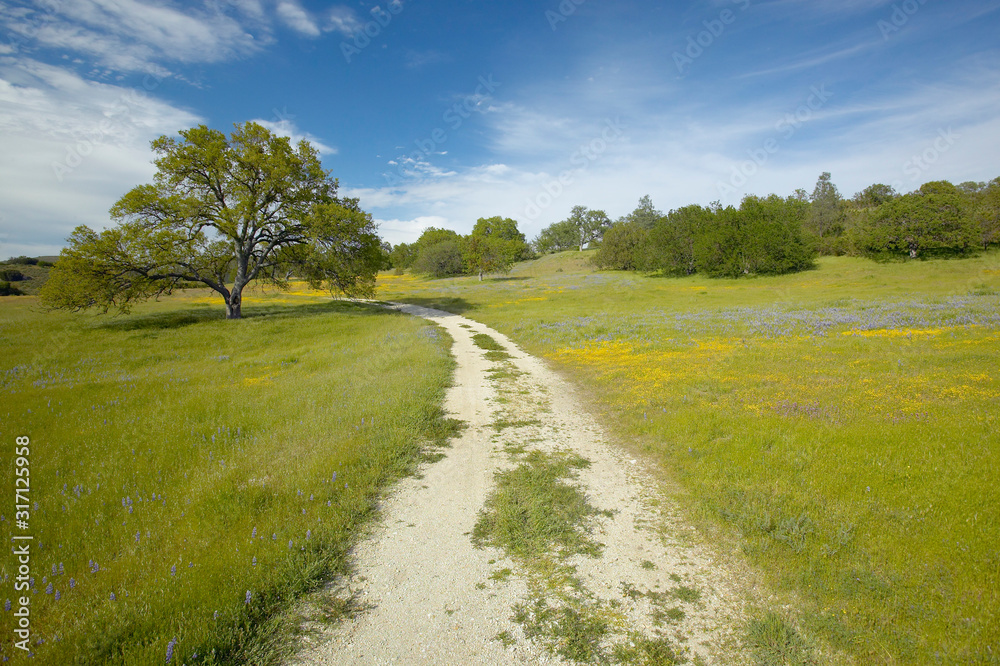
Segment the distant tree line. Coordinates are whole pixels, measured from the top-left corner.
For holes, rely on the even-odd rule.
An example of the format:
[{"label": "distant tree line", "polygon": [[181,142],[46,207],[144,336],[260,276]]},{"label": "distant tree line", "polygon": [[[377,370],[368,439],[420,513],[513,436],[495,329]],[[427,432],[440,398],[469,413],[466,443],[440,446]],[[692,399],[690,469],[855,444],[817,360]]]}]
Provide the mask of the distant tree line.
[{"label": "distant tree line", "polygon": [[391,248],[386,257],[386,267],[395,269],[398,274],[408,269],[415,272],[440,277],[474,274],[481,280],[485,274],[507,273],[516,262],[532,258],[534,254],[513,219],[497,217],[479,218],[469,236],[462,236],[451,230],[431,227],[424,230],[416,242],[410,244],[401,243]]},{"label": "distant tree line", "polygon": [[878,260],[968,256],[1000,243],[1000,177],[989,182],[966,182],[957,186],[945,181],[930,182],[907,194],[899,194],[891,187],[880,183],[869,186],[850,199],[843,199],[828,173],[821,174],[811,195],[801,189],[788,197],[747,195],[737,207],[688,205],[665,214],[655,209],[649,196],[643,197],[634,211],[611,224],[604,212],[575,207],[570,218],[546,227],[532,243],[539,254],[597,245],[594,263],[602,269],[649,271],[672,275],[703,274],[714,277],[779,274],[803,270],[813,266],[817,255],[858,255]]}]

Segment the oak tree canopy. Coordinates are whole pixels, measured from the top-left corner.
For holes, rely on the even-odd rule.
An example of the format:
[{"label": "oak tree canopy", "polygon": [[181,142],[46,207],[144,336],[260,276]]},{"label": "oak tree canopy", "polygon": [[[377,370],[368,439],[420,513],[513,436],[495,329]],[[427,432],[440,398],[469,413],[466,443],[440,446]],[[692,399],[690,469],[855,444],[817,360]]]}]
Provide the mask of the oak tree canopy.
[{"label": "oak tree canopy", "polygon": [[382,257],[377,229],[370,215],[362,210],[357,199],[338,197],[338,181],[322,168],[316,149],[304,140],[293,146],[288,138],[275,135],[260,124],[249,122],[236,126],[230,137],[204,125],[179,132],[180,138],[162,136],[152,142],[157,170],[153,183],[132,188],[109,211],[117,226],[98,232],[81,225],[71,235],[40,297],[52,308],[79,310],[95,307],[106,313],[111,307],[127,313],[131,304],[170,292],[182,283],[202,283],[224,298],[228,319],[240,319],[243,288],[255,281],[284,286],[292,275],[306,279],[314,287],[325,286],[333,292],[351,296],[371,296]]}]

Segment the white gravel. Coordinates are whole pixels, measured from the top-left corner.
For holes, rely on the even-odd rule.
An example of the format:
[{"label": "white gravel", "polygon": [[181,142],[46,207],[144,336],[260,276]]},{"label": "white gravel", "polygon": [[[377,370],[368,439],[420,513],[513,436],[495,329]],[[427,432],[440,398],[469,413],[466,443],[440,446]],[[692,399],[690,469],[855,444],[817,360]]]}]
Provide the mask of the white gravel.
[{"label": "white gravel", "polygon": [[[473,547],[470,533],[492,488],[495,472],[513,464],[503,445],[522,443],[543,450],[572,450],[592,462],[576,480],[597,510],[612,509],[614,518],[598,518],[593,537],[605,545],[601,558],[575,557],[571,560],[588,589],[599,598],[619,603],[631,629],[652,635],[651,602],[623,595],[623,582],[636,590],[662,592],[682,585],[699,590],[698,602],[672,604],[684,610],[684,619],[664,627],[689,658],[697,655],[705,663],[741,663],[747,658],[737,650],[736,630],[741,623],[746,592],[731,570],[705,547],[640,464],[606,443],[600,426],[580,405],[571,387],[537,359],[523,353],[503,335],[479,323],[450,313],[399,303],[394,308],[432,320],[453,336],[457,371],[445,405],[451,416],[468,424],[440,461],[423,467],[420,478],[404,478],[381,507],[381,520],[354,551],[352,575],[332,582],[327,595],[354,596],[366,609],[351,619],[324,629],[289,663],[294,664],[494,664],[563,662],[526,638],[511,618],[513,605],[524,600],[528,589],[516,566],[495,549]],[[498,401],[497,388],[485,373],[494,365],[471,340],[474,333],[487,333],[505,347],[522,375],[504,388],[505,402]],[[500,413],[542,423],[499,432],[490,426]],[[490,579],[491,574],[508,566],[516,573],[503,581]],[[507,648],[494,637],[505,630],[516,642]]]}]

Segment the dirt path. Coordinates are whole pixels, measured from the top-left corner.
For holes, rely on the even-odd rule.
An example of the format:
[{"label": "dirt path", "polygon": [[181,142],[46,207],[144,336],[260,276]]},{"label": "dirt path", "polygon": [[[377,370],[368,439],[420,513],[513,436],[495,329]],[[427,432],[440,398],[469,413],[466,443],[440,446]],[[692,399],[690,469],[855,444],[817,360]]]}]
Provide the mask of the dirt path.
[{"label": "dirt path", "polygon": [[[743,620],[738,585],[696,541],[638,463],[607,445],[596,422],[580,408],[571,388],[536,359],[521,352],[503,335],[476,322],[445,312],[409,305],[395,305],[396,309],[434,321],[453,337],[457,370],[445,408],[468,426],[440,461],[426,466],[419,478],[404,479],[381,507],[382,521],[354,551],[353,575],[335,582],[331,594],[354,599],[364,610],[339,625],[324,629],[293,664],[466,664],[563,663],[582,653],[597,661],[664,663],[666,653],[680,663],[739,663],[746,657],[738,652],[734,630]],[[502,548],[473,546],[473,532],[491,495],[506,481],[496,474],[543,461],[567,460],[573,455],[574,472],[559,483],[576,488],[598,514],[589,517],[580,530],[598,547],[589,553],[553,553],[541,558],[543,565],[509,556]],[[475,333],[491,336],[505,351],[488,354],[472,340]]]}]

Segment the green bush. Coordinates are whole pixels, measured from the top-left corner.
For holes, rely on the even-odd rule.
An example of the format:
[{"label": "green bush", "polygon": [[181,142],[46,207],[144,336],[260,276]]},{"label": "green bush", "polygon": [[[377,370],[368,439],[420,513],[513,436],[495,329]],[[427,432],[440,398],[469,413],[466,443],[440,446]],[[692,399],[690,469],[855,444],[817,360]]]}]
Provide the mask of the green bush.
[{"label": "green bush", "polygon": [[453,240],[445,240],[425,248],[420,251],[412,267],[414,271],[438,277],[445,277],[463,274],[463,257],[460,243]]},{"label": "green bush", "polygon": [[8,281],[0,281],[0,296],[23,295],[23,292],[17,288],[12,286]]}]

